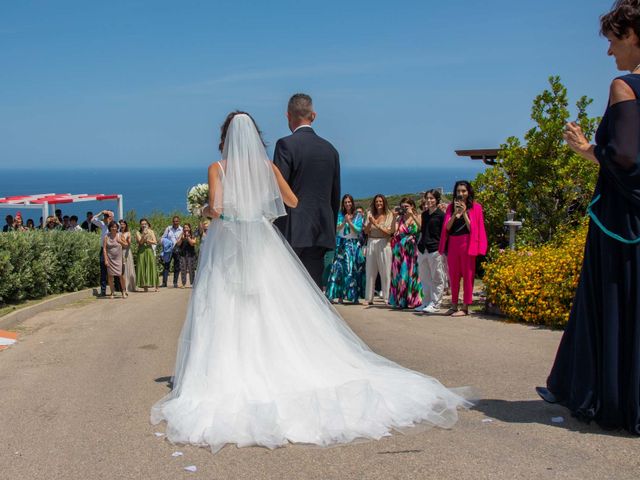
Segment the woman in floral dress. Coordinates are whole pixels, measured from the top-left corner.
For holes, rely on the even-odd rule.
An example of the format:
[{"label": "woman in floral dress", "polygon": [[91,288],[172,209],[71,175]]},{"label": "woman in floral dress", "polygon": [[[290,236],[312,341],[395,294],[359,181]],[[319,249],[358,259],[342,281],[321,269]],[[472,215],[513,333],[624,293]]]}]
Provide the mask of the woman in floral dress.
[{"label": "woman in floral dress", "polygon": [[341,209],[338,215],[337,225],[335,254],[330,273],[325,295],[331,300],[336,300],[340,303],[345,300],[358,304],[361,294],[361,279],[363,275],[359,258],[361,254],[360,233],[363,227],[363,217],[356,213],[353,197],[349,194],[342,197]]},{"label": "woman in floral dress", "polygon": [[389,302],[394,308],[414,308],[420,305],[422,301],[422,295],[417,262],[417,237],[420,231],[420,217],[417,213],[415,202],[410,198],[406,197],[401,200],[400,208],[396,210],[397,214],[395,232],[391,240],[392,257],[391,274],[391,284]]}]

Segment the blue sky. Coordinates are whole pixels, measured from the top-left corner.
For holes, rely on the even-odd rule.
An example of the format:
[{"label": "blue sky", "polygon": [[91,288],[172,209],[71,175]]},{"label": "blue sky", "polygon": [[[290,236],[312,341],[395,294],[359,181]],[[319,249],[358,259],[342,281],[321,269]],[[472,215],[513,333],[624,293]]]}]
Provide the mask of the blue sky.
[{"label": "blue sky", "polygon": [[549,75],[561,75],[573,102],[583,93],[595,99],[590,113],[598,116],[605,107],[609,82],[617,74],[613,60],[606,56],[607,41],[598,35],[598,19],[610,3],[592,0],[484,1],[288,1],[137,1],[125,2],[0,0],[0,166],[5,167],[65,167],[206,165],[217,158],[218,128],[227,112],[238,107],[253,114],[271,145],[288,131],[284,113],[289,95],[302,90],[312,95],[318,115],[315,130],[339,148],[344,166],[426,166],[464,161],[453,154],[454,149],[496,147],[512,134],[520,136],[532,125],[529,116],[532,98],[546,87]]}]

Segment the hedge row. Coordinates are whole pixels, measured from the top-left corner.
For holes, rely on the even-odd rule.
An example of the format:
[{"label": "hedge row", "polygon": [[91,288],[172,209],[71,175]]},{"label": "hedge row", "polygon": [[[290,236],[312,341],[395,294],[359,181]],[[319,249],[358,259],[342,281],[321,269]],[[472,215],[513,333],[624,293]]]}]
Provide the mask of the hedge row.
[{"label": "hedge row", "polygon": [[99,261],[100,235],[81,232],[49,231],[31,231],[27,232],[18,232],[0,233],[0,305],[44,297],[48,295],[76,291],[99,284],[100,270]]},{"label": "hedge row", "polygon": [[527,247],[517,250],[493,251],[484,266],[485,270],[483,280],[487,295],[487,302],[496,306],[509,318],[516,321],[558,327],[566,326],[578,282],[584,254],[587,226],[586,222],[577,229],[564,232],[548,243],[535,247]]}]

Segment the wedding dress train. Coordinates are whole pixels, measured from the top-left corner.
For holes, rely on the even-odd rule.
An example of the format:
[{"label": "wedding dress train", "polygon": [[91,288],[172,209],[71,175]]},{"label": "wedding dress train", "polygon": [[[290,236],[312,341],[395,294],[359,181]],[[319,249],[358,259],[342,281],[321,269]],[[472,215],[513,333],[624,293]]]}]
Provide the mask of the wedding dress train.
[{"label": "wedding dress train", "polygon": [[[227,198],[222,219],[213,221],[201,249],[196,278],[179,344],[173,390],[151,408],[151,422],[167,421],[166,436],[172,442],[208,446],[215,452],[230,442],[241,446],[258,445],[273,448],[293,442],[325,446],[361,438],[376,439],[389,435],[393,430],[420,424],[449,428],[458,420],[457,408],[470,406],[469,402],[431,377],[405,368],[373,352],[352,331],[317,287],[270,220],[281,212],[280,205],[269,196],[259,209],[235,208],[228,202],[242,202],[237,198]],[[238,185],[229,146],[226,152],[226,175],[220,167],[220,184],[226,188],[224,195],[246,193]],[[231,124],[239,138],[240,120],[246,130],[252,126],[237,116]],[[259,180],[263,191],[273,190],[272,179]],[[265,152],[257,162],[270,168]]]}]

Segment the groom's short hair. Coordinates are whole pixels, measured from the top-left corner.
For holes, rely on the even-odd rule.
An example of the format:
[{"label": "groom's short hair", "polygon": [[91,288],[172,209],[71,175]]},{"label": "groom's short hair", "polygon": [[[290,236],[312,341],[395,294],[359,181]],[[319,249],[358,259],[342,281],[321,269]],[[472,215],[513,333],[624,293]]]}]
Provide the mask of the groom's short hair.
[{"label": "groom's short hair", "polygon": [[304,119],[310,119],[313,112],[313,106],[311,97],[309,95],[302,93],[295,93],[290,99],[288,103],[288,110],[289,114],[297,118]]}]

